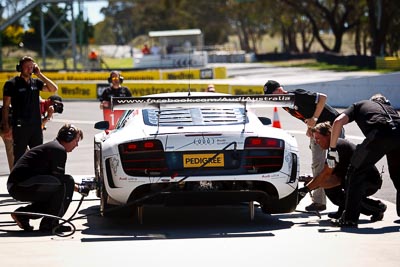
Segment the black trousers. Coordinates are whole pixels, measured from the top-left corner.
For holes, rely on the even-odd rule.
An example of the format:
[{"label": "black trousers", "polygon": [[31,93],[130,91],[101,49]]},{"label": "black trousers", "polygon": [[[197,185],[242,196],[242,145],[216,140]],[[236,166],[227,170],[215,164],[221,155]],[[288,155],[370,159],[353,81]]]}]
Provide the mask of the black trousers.
[{"label": "black trousers", "polygon": [[18,159],[27,151],[27,147],[32,148],[39,145],[43,144],[43,134],[40,123],[38,126],[30,125],[22,125],[14,126],[12,130],[13,130],[13,142],[14,162],[14,166]]},{"label": "black trousers", "polygon": [[[370,216],[381,212],[381,201],[372,199],[367,197],[374,194],[381,188],[382,182],[380,178],[379,172],[375,169],[371,169],[368,173],[369,177],[367,177],[365,185],[364,195],[361,200],[360,213]],[[326,195],[331,202],[335,205],[339,207],[338,210],[343,212],[345,209],[346,192],[344,185],[341,185],[331,188],[325,190]]]},{"label": "black trousers", "polygon": [[386,132],[384,133],[377,131],[371,132],[362,143],[358,145],[351,160],[351,166],[346,176],[347,190],[346,189],[345,220],[359,221],[358,220],[360,214],[362,199],[367,189],[366,178],[365,172],[369,168],[377,163],[382,157],[386,155],[390,177],[398,193],[400,189],[400,129],[395,132],[390,133]]},{"label": "black trousers", "polygon": [[[61,177],[57,177],[50,175],[36,175],[22,182],[13,185],[9,190],[10,195],[17,200],[31,202],[31,204],[20,209],[20,211],[27,212],[40,213],[58,216],[61,217],[65,214],[72,200],[72,196],[74,191],[74,180],[70,175],[65,175]],[[44,217],[41,223],[47,226],[52,226],[58,224],[58,220]],[[37,219],[42,216],[25,216],[31,219]]]}]

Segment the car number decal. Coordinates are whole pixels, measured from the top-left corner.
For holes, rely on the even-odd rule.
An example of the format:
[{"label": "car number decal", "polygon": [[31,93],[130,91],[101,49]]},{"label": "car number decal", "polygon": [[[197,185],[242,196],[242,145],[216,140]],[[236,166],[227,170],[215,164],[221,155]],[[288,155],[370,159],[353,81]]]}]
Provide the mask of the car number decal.
[{"label": "car number decal", "polygon": [[200,138],[195,138],[193,143],[197,145],[213,145],[215,142],[214,138],[204,137]]},{"label": "car number decal", "polygon": [[[185,154],[187,155],[183,155],[183,162],[184,168],[194,168],[202,166],[208,159],[212,158],[215,154]],[[220,154],[203,167],[223,167],[224,165],[224,154]]]}]

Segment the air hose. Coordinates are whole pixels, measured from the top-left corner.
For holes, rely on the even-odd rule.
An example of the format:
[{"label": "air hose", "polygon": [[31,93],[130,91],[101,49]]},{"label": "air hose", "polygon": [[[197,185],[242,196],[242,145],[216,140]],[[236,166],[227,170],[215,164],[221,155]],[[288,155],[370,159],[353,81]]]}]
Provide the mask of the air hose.
[{"label": "air hose", "polygon": [[[82,196],[79,202],[78,206],[75,211],[70,217],[69,219],[64,219],[61,217],[53,215],[41,213],[29,212],[16,211],[12,212],[0,212],[0,215],[5,215],[9,214],[9,215],[13,214],[20,215],[43,217],[55,219],[62,221],[63,222],[57,225],[52,229],[52,233],[58,236],[63,237],[67,237],[72,235],[76,232],[76,228],[74,224],[71,222],[78,211],[83,201],[84,197],[85,196]],[[65,234],[61,232],[57,232],[57,229],[64,224],[68,224],[72,227],[72,231],[68,232],[70,233]]]}]

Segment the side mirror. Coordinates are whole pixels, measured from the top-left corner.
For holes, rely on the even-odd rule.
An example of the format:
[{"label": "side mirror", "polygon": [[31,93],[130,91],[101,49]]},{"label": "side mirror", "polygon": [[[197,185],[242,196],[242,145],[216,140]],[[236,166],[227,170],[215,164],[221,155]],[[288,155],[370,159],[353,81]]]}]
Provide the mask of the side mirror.
[{"label": "side mirror", "polygon": [[100,122],[96,122],[94,126],[95,129],[101,130],[105,130],[109,129],[109,122],[107,121],[98,121]]},{"label": "side mirror", "polygon": [[271,125],[272,123],[271,119],[267,117],[258,117],[260,121],[261,121],[263,125]]}]

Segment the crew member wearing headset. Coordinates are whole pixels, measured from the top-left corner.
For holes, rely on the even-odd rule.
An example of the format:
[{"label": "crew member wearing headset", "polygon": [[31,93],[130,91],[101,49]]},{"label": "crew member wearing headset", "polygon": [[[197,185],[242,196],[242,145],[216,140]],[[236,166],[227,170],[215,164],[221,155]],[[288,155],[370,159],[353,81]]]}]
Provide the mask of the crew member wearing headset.
[{"label": "crew member wearing headset", "polygon": [[[24,56],[20,60],[15,69],[21,74],[9,80],[4,84],[3,93],[3,99],[2,124],[3,134],[7,137],[11,135],[11,127],[12,130],[14,165],[18,160],[26,151],[27,147],[32,148],[43,143],[43,135],[41,125],[41,118],[39,100],[39,91],[57,92],[58,88],[56,84],[44,75],[32,57]],[[9,107],[12,106],[13,112],[11,126],[9,124]],[[31,78],[33,73],[39,78]]]},{"label": "crew member wearing headset", "polygon": [[[62,98],[56,95],[52,95],[46,100],[40,98],[40,111],[42,119],[42,129],[46,131],[46,126],[47,122],[51,119],[54,113],[63,113],[63,107]],[[0,126],[0,135],[4,142],[5,146],[6,153],[9,166],[9,170],[11,171],[14,165],[13,141],[12,135],[12,131],[10,129],[10,133],[6,135],[3,132],[3,130]],[[9,125],[12,120],[11,111],[9,118]],[[0,117],[1,119],[1,112]]]},{"label": "crew member wearing headset", "polygon": [[132,95],[128,88],[123,86],[122,85],[124,79],[119,72],[114,70],[110,72],[110,77],[109,75],[108,81],[110,85],[109,87],[105,89],[100,97],[100,109],[109,109],[110,105],[111,97],[131,97]]},{"label": "crew member wearing headset", "polygon": [[[42,217],[37,215],[20,214],[19,212],[42,213],[61,217],[65,214],[72,199],[73,192],[76,191],[86,196],[90,190],[87,187],[75,184],[72,176],[65,174],[65,166],[68,153],[78,146],[79,141],[83,139],[83,132],[72,124],[66,124],[60,128],[55,140],[35,147],[26,152],[17,162],[8,178],[7,187],[9,194],[18,201],[31,202],[29,205],[17,208],[11,216],[18,226],[25,231],[32,231],[33,227],[29,223],[30,219],[38,219]],[[40,223],[39,230],[43,232],[51,232],[59,223],[58,219],[47,217],[43,217]],[[62,225],[55,230],[59,232],[71,231],[70,226]]]}]

